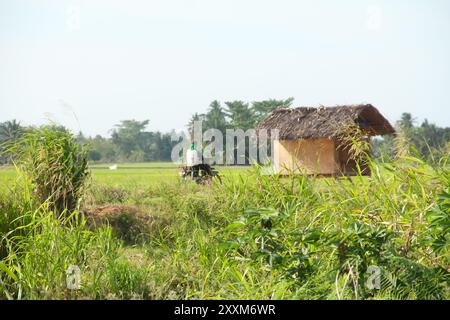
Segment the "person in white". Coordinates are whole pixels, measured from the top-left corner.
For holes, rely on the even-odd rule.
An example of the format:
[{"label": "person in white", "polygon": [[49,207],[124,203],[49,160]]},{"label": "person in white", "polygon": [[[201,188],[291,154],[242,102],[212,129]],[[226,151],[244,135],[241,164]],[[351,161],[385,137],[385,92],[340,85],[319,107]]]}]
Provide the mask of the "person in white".
[{"label": "person in white", "polygon": [[190,148],[186,153],[186,164],[187,166],[192,168],[192,171],[193,177],[198,177],[199,171],[199,167],[202,163],[202,157],[200,153],[196,148],[196,144],[192,143]]}]

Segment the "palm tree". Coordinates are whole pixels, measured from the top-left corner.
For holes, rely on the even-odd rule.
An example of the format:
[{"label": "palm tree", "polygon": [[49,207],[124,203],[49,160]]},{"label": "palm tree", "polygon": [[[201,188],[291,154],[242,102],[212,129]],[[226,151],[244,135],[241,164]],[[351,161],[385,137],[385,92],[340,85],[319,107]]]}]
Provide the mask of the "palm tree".
[{"label": "palm tree", "polygon": [[256,121],[259,122],[265,118],[269,113],[279,108],[289,108],[292,104],[295,98],[291,97],[290,98],[283,100],[272,99],[261,101],[253,102],[252,104],[252,108],[254,113],[256,117]]},{"label": "palm tree", "polygon": [[255,118],[252,110],[249,106],[249,104],[242,101],[233,101],[229,102],[225,102],[226,106],[227,106],[226,111],[227,116],[230,118],[230,122],[231,126],[235,129],[240,129],[245,130],[249,129],[254,128],[255,124]]},{"label": "palm tree", "polygon": [[[189,133],[191,138],[191,140],[193,140],[194,128],[194,122],[200,121],[204,122],[205,120],[205,116],[206,115],[202,114],[195,113],[191,118],[187,126],[188,128]],[[203,129],[202,130],[203,132]]]},{"label": "palm tree", "polygon": [[0,142],[4,142],[8,141],[13,142],[17,141],[20,137],[22,133],[22,128],[20,124],[20,123],[15,120],[11,120],[13,121],[8,121],[1,123],[0,124]]},{"label": "palm tree", "polygon": [[223,134],[225,131],[227,126],[226,115],[223,109],[220,104],[217,100],[214,100],[210,105],[207,113],[205,116],[205,129],[210,129],[212,128],[220,130]]},{"label": "palm tree", "polygon": [[23,129],[20,124],[20,123],[15,120],[7,121],[0,124],[0,163],[11,162],[10,155],[6,150],[13,144],[18,141],[22,134]]},{"label": "palm tree", "polygon": [[402,119],[397,122],[398,127],[399,127],[402,129],[411,129],[414,125],[415,120],[410,113],[402,113],[401,118]]}]

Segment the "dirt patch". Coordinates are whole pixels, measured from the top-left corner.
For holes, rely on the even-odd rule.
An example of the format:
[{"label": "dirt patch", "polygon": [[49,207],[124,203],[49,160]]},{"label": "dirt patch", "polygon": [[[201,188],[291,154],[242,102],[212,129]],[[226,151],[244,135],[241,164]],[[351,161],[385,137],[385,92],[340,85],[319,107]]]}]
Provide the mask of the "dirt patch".
[{"label": "dirt patch", "polygon": [[130,195],[129,191],[123,188],[111,186],[105,186],[101,185],[95,187],[91,189],[92,204],[95,204],[107,206],[109,204],[124,204]]},{"label": "dirt patch", "polygon": [[137,206],[119,205],[106,205],[102,206],[96,207],[90,209],[88,213],[89,213],[89,215],[95,219],[102,219],[105,217],[112,217],[117,216],[123,213],[127,213],[137,215],[135,216],[139,215],[140,211],[138,207]]},{"label": "dirt patch", "polygon": [[88,209],[85,214],[87,218],[88,224],[91,228],[99,227],[107,225],[111,226],[114,234],[128,243],[133,243],[144,242],[153,236],[168,232],[169,222],[165,219],[161,217],[153,215],[136,206],[124,205],[105,205]]}]

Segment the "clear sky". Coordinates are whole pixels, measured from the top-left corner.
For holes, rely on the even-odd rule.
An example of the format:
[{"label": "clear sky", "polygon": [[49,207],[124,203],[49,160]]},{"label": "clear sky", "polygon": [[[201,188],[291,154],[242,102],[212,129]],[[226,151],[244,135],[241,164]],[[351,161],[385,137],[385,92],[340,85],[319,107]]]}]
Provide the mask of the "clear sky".
[{"label": "clear sky", "polygon": [[373,104],[392,121],[397,120],[402,112],[410,112],[420,121],[426,118],[440,126],[450,126],[450,1],[426,0],[367,1],[363,0],[326,1],[272,0],[158,0],[136,1],[93,0],[79,1],[0,0],[0,122],[15,118],[26,124],[41,124],[50,119],[90,135],[98,133],[104,135],[122,119],[150,119],[149,130],[183,129],[193,112],[204,112],[213,99],[250,101],[294,96],[296,106],[332,105],[367,102]]}]

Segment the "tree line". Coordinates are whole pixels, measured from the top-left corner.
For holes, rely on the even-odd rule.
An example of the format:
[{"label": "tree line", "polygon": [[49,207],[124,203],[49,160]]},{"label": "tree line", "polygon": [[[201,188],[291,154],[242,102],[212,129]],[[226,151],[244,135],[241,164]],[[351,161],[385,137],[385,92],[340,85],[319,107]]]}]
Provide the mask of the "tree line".
[{"label": "tree line", "polygon": [[443,156],[450,154],[450,127],[440,127],[431,123],[426,118],[422,123],[418,123],[410,113],[403,113],[400,119],[395,123],[396,135],[391,135],[385,136],[381,139],[374,139],[372,143],[372,151],[374,156],[378,158],[387,156],[390,157],[405,153],[414,153],[422,158],[426,161],[433,162],[437,161]]},{"label": "tree line", "polygon": [[[100,135],[89,137],[80,132],[77,136],[78,142],[89,145],[89,160],[96,162],[144,162],[171,161],[171,151],[178,141],[171,141],[174,131],[168,132],[150,131],[146,128],[151,124],[149,120],[123,120],[111,130],[111,137],[104,137]],[[290,107],[294,99],[289,98],[284,100],[271,99],[262,101],[257,101],[250,103],[242,101],[233,101],[225,102],[223,108],[220,102],[216,100],[212,101],[205,113],[195,113],[187,124],[187,129],[191,128],[194,121],[203,121],[203,132],[214,127],[225,133],[226,129],[239,129],[247,130],[255,127],[257,123],[275,109],[282,107]],[[4,152],[0,151],[0,163],[6,163],[11,161],[5,152],[7,146],[17,141],[24,132],[31,131],[34,127],[25,127],[15,120],[0,123],[0,147]],[[68,130],[61,126],[52,125],[58,130]]]},{"label": "tree line", "polygon": [[[179,141],[172,141],[173,132],[150,131],[146,128],[150,125],[149,120],[123,120],[111,130],[111,137],[100,136],[86,137],[80,132],[76,137],[79,142],[89,146],[89,160],[95,162],[145,162],[170,161],[172,149]],[[428,161],[450,152],[450,127],[442,128],[425,120],[418,125],[410,113],[403,113],[400,120],[395,123],[397,135],[374,139],[372,143],[372,152],[375,157],[393,156],[406,146],[410,147]],[[279,108],[291,107],[294,98],[280,100],[274,99],[253,102],[235,101],[228,101],[223,104],[216,100],[212,101],[204,113],[195,113],[187,123],[187,127],[190,131],[195,121],[202,121],[202,127],[203,131],[213,128],[218,129],[224,133],[228,129],[240,129],[247,130],[253,128],[272,111]],[[33,127],[25,127],[15,120],[0,122],[0,164],[12,162],[7,152],[8,146],[19,140],[22,134],[33,129]],[[57,130],[68,130],[62,126],[52,125]]]},{"label": "tree line", "polygon": [[226,129],[241,129],[245,131],[253,128],[271,112],[279,108],[286,108],[290,107],[295,99],[291,97],[283,100],[272,99],[261,101],[256,101],[250,103],[238,100],[225,102],[223,107],[218,100],[212,101],[205,113],[195,113],[190,120],[188,126],[191,130],[194,121],[202,121],[202,126],[204,131],[213,128],[217,129],[225,133]]}]

